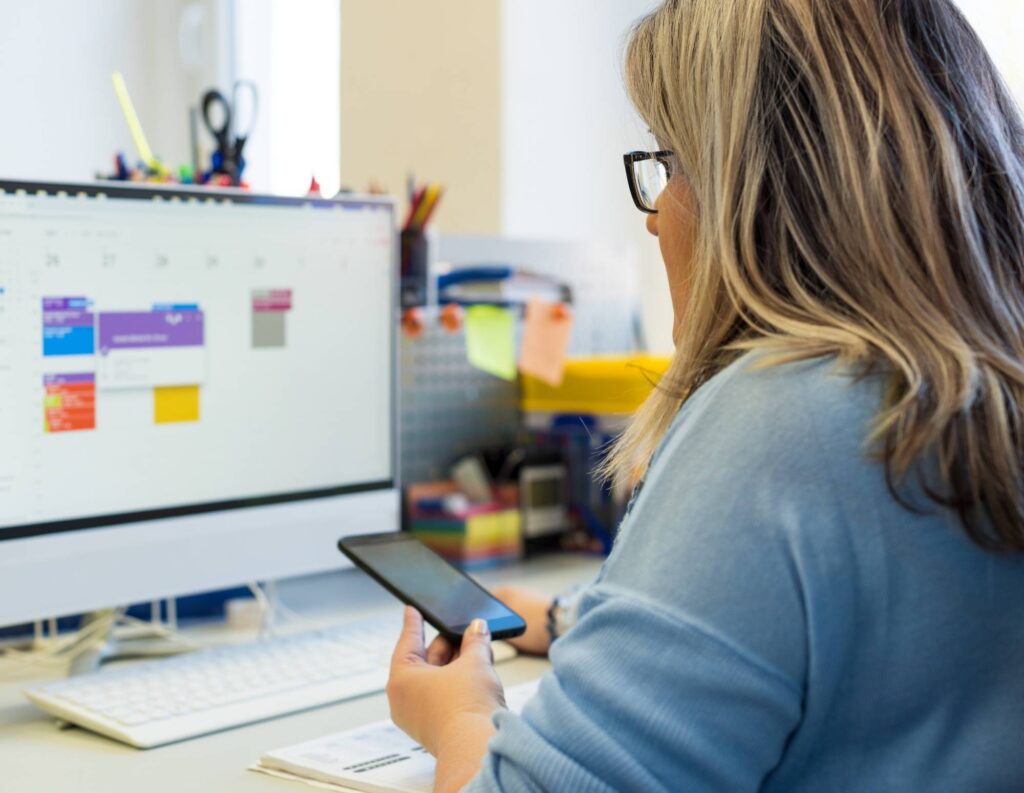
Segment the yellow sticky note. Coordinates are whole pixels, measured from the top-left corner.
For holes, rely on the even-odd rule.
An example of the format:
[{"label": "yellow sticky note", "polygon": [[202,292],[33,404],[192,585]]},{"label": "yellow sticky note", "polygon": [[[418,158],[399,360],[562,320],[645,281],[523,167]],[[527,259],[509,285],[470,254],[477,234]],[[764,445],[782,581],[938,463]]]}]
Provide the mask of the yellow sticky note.
[{"label": "yellow sticky note", "polygon": [[520,371],[553,386],[559,386],[563,380],[565,363],[572,327],[572,316],[567,307],[537,299],[528,301],[525,314],[525,322],[519,366]]},{"label": "yellow sticky note", "polygon": [[478,305],[467,308],[465,319],[465,336],[467,357],[471,365],[491,374],[506,380],[514,380],[516,376],[514,329],[514,318],[511,312],[504,308],[487,305]]},{"label": "yellow sticky note", "polygon": [[154,387],[154,420],[156,424],[170,423],[193,422],[199,421],[200,415],[200,389],[199,385],[187,386]]}]

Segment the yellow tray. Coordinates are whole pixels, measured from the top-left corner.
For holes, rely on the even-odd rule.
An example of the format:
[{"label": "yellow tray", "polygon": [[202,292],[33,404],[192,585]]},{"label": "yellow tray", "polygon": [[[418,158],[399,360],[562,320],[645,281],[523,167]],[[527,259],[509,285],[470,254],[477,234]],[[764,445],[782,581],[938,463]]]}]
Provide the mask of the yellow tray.
[{"label": "yellow tray", "polygon": [[521,409],[526,412],[597,415],[627,415],[633,413],[647,397],[655,384],[668,368],[670,358],[666,356],[633,355],[629,356],[607,356],[571,360],[566,363],[564,381],[557,388],[528,375],[521,375]]}]

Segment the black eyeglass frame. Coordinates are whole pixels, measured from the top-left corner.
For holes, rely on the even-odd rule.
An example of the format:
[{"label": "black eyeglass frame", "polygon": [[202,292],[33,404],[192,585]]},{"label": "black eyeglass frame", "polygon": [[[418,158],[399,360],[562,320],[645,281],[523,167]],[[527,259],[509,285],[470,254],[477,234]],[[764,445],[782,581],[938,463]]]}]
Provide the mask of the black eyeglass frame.
[{"label": "black eyeglass frame", "polygon": [[649,160],[655,160],[663,165],[668,179],[672,178],[672,160],[674,153],[668,149],[654,152],[636,151],[625,154],[623,157],[630,193],[636,207],[642,212],[649,214],[657,214],[658,210],[652,207],[648,207],[644,204],[637,181],[635,167],[636,163]]}]

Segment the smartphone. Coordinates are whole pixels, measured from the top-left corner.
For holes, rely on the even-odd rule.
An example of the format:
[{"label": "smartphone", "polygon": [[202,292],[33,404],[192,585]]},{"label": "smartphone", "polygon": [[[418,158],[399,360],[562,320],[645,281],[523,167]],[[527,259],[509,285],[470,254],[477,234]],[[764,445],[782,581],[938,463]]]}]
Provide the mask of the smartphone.
[{"label": "smartphone", "polygon": [[525,632],[526,621],[494,597],[472,579],[408,533],[395,532],[342,538],[338,543],[339,550],[355,564],[403,602],[416,608],[430,624],[451,642],[458,644],[471,621],[477,617],[487,620],[492,638],[499,639],[519,636]]}]

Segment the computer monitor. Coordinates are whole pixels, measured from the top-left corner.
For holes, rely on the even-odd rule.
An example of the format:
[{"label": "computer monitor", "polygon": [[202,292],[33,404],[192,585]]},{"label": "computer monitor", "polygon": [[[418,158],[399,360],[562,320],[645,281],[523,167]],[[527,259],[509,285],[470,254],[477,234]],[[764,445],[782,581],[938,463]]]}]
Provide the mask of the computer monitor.
[{"label": "computer monitor", "polygon": [[392,201],[373,197],[322,199],[272,197],[242,192],[0,182],[0,626],[344,566],[335,544],[341,535],[396,530],[399,520],[395,442],[395,239]]}]

